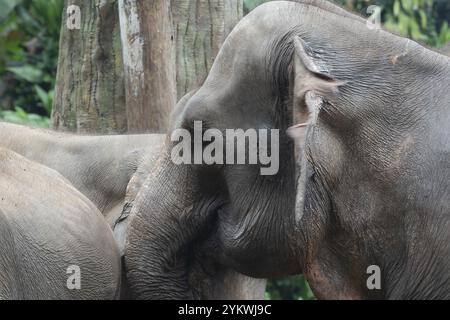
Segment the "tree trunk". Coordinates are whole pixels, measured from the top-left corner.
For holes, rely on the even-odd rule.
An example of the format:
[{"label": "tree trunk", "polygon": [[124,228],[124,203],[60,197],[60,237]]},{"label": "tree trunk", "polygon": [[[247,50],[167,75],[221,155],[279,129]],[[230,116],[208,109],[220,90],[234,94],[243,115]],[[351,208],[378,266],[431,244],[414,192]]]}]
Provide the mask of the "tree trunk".
[{"label": "tree trunk", "polygon": [[174,27],[176,32],[177,46],[177,57],[176,61],[177,67],[177,98],[179,99],[187,93],[202,84],[206,77],[222,44],[228,35],[243,15],[243,0],[212,0],[208,1],[200,0],[173,0],[172,11],[174,18]]},{"label": "tree trunk", "polygon": [[[122,57],[117,3],[113,0],[94,0],[90,1],[78,0],[66,0],[61,33],[57,77],[52,116],[53,128],[60,130],[87,133],[121,133],[126,131],[127,127],[125,108],[125,96]],[[67,9],[69,5],[77,5],[81,11],[81,29],[69,29],[66,23],[68,18]]]},{"label": "tree trunk", "polygon": [[141,1],[129,0],[119,0],[119,6],[122,42],[125,70],[126,96],[127,106],[128,130],[132,132],[153,132],[160,133],[166,131],[171,110],[176,103],[176,74],[174,62],[175,58],[175,50],[170,1],[164,0]]},{"label": "tree trunk", "polygon": [[199,86],[206,77],[213,62],[223,42],[228,34],[243,15],[243,0],[165,0],[143,1],[119,0],[119,5],[125,68],[128,127],[129,131],[141,131],[166,132],[169,115],[178,100],[186,93]]},{"label": "tree trunk", "polygon": [[[91,133],[153,132],[158,133],[166,132],[170,114],[178,99],[201,84],[206,77],[223,42],[228,34],[243,15],[243,0],[154,0],[150,1],[138,0],[65,0],[65,16],[62,27],[56,89],[52,117],[54,129]],[[77,5],[81,10],[81,30],[71,30],[66,26],[68,5]]]}]

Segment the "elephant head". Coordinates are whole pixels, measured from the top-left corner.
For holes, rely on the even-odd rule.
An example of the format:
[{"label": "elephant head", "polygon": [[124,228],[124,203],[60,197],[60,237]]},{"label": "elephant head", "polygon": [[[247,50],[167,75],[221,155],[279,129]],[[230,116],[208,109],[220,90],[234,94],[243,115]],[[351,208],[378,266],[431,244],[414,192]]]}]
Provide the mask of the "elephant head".
[{"label": "elephant head", "polygon": [[[419,234],[413,232],[421,212],[408,197],[408,191],[423,195],[421,181],[433,190],[432,177],[426,177],[427,169],[433,173],[434,167],[420,168],[425,152],[423,144],[438,141],[445,146],[445,138],[439,137],[439,129],[428,131],[425,138],[419,133],[430,125],[432,109],[449,96],[442,88],[449,85],[444,76],[449,67],[447,59],[408,40],[366,26],[361,19],[323,1],[275,2],[258,7],[238,24],[227,39],[202,87],[184,102],[183,112],[173,121],[173,129],[182,128],[195,135],[195,121],[202,121],[204,131],[213,128],[222,133],[229,129],[279,129],[279,170],[273,175],[261,175],[262,164],[191,164],[177,165],[171,160],[173,142],[167,140],[167,148],[138,197],[128,235],[126,266],[131,285],[137,297],[155,297],[166,291],[166,297],[187,298],[193,297],[189,268],[192,247],[199,246],[223,264],[252,277],[269,277],[305,272],[318,297],[359,297],[372,296],[365,285],[366,267],[372,264],[379,265],[391,283],[402,269],[411,239]],[[399,291],[398,286],[371,293],[377,297]],[[432,118],[448,131],[448,111],[443,119]],[[411,222],[405,219],[408,210],[414,212]],[[295,145],[287,133],[297,139]]]},{"label": "elephant head", "polygon": [[[201,193],[196,182],[195,175],[191,173],[192,168],[180,166],[174,167],[167,151],[164,147],[158,160],[150,155],[134,175],[128,187],[126,201],[121,217],[116,222],[114,232],[123,253],[127,248],[126,265],[129,271],[122,281],[122,298],[157,299],[183,299],[258,300],[264,298],[266,283],[266,279],[257,279],[246,276],[221,263],[211,251],[219,249],[209,241],[206,245],[203,241],[210,232],[205,232],[204,224],[213,229],[212,219],[204,220],[212,210],[205,205],[203,216],[191,216],[194,199],[189,199],[194,194]],[[155,196],[159,198],[159,191],[169,196],[167,204],[171,209],[160,213],[158,209],[151,208],[155,202]],[[172,116],[174,123],[185,107],[186,101],[196,92],[194,91],[184,96],[177,105]],[[181,231],[178,244],[175,239],[167,238],[168,242],[161,243],[161,234]],[[171,187],[178,184],[183,190],[164,192],[160,187]],[[142,278],[150,279],[154,286],[135,286],[142,282]],[[162,263],[171,265],[163,272],[164,276],[160,278]],[[160,246],[162,250],[146,247],[150,243]],[[146,269],[135,270],[131,268],[146,264]],[[158,253],[153,257],[149,256],[155,249]],[[135,218],[130,232],[130,222]],[[136,223],[142,217],[144,223]],[[198,233],[206,233],[198,239]],[[168,218],[166,214],[173,215],[173,219]],[[189,217],[194,217],[198,221],[192,221]],[[183,170],[190,175],[182,175]],[[165,275],[169,273],[173,273],[169,278]],[[158,259],[165,256],[164,262]],[[128,241],[123,240],[128,234]],[[142,270],[146,275],[139,274]],[[196,209],[196,213],[203,212]],[[145,242],[144,246],[138,245]],[[186,219],[181,218],[184,214]],[[157,259],[159,263],[154,263]]]}]

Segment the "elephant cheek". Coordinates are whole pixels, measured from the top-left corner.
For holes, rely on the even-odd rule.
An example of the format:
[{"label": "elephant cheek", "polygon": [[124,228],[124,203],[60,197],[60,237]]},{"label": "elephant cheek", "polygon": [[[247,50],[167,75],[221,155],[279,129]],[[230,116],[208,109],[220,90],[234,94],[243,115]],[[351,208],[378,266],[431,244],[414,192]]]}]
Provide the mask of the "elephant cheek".
[{"label": "elephant cheek", "polygon": [[[230,266],[241,273],[251,277],[260,278],[276,277],[281,275],[298,273],[297,259],[292,245],[293,237],[287,235],[289,231],[285,226],[281,227],[275,224],[271,226],[261,222],[256,219],[243,219],[241,223],[236,224],[229,219],[221,219],[218,231],[219,242],[221,247],[221,253],[224,265]],[[273,221],[272,218],[266,221]]]}]

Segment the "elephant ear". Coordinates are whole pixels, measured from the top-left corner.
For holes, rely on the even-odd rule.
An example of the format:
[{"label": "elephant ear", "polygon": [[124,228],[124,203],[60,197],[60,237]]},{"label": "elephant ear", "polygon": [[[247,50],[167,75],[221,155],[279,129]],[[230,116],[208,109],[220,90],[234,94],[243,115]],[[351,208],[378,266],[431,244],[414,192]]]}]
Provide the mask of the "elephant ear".
[{"label": "elephant ear", "polygon": [[294,49],[295,47],[294,62],[295,73],[294,82],[294,122],[297,124],[287,130],[288,135],[297,141],[303,144],[306,137],[306,132],[310,124],[314,122],[319,110],[322,100],[333,100],[339,93],[339,87],[344,85],[345,82],[335,80],[320,72],[313,60],[309,57],[305,49],[306,45],[304,41],[299,37],[294,37]]}]

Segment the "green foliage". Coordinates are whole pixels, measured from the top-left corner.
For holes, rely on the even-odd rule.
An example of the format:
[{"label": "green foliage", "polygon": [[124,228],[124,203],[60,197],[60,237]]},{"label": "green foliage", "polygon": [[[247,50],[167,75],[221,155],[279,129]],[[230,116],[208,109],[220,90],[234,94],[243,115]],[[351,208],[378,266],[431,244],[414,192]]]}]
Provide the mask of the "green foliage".
[{"label": "green foliage", "polygon": [[[43,125],[49,121],[42,121],[36,114],[46,117],[50,115],[53,100],[58,52],[59,36],[64,0],[0,0],[1,9],[0,17],[0,118],[18,121],[22,123],[29,121],[33,124]],[[27,118],[24,113],[31,113]]]},{"label": "green foliage", "polygon": [[266,298],[270,300],[310,300],[314,299],[314,295],[304,277],[299,275],[288,278],[279,279],[270,281],[268,285],[266,294]]},{"label": "green foliage", "polygon": [[447,21],[443,21],[440,26],[436,25],[436,18],[434,10],[434,0],[411,0],[407,1],[395,0],[392,5],[386,13],[385,26],[388,29],[410,38],[427,44],[433,46],[441,46],[450,41],[450,34]]},{"label": "green foliage", "polygon": [[348,9],[354,10],[366,16],[366,8],[370,5],[379,5],[382,9],[382,21],[386,29],[398,34],[412,39],[430,46],[439,47],[444,45],[450,41],[450,30],[449,26],[450,12],[450,2],[447,0],[335,0],[336,3],[343,5]]},{"label": "green foliage", "polygon": [[0,110],[0,118],[4,121],[20,124],[29,125],[37,127],[42,127],[46,128],[49,127],[49,118],[44,116],[39,115],[25,112],[22,108],[16,107],[14,111],[8,110],[6,111]]}]

